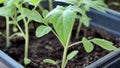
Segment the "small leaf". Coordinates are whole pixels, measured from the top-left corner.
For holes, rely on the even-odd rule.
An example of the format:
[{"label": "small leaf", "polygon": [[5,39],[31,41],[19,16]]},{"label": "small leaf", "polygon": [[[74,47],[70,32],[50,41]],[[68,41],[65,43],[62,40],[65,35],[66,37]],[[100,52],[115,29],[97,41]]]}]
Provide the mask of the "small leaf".
[{"label": "small leaf", "polygon": [[53,64],[53,65],[57,65],[57,62],[51,59],[44,59],[43,62]]},{"label": "small leaf", "polygon": [[67,60],[71,60],[72,59],[78,54],[78,50],[75,50],[73,51],[69,54],[67,56]]},{"label": "small leaf", "polygon": [[91,19],[90,18],[86,16],[82,16],[80,19],[80,23],[81,22],[87,27],[88,27]]},{"label": "small leaf", "polygon": [[111,51],[114,50],[118,50],[118,47],[117,49],[114,45],[113,47],[113,43],[109,41],[103,39],[95,38],[91,40],[92,42],[107,50]]},{"label": "small leaf", "polygon": [[23,19],[22,16],[23,15],[19,15],[18,17],[17,15],[17,20],[18,22]]},{"label": "small leaf", "polygon": [[31,63],[31,60],[27,58],[24,58],[24,64],[27,65]]},{"label": "small leaf", "polygon": [[49,12],[48,10],[43,10],[42,15],[44,17],[46,17]]},{"label": "small leaf", "polygon": [[86,52],[90,53],[94,48],[93,44],[88,40],[84,37],[83,36],[82,41],[83,45],[86,51]]},{"label": "small leaf", "polygon": [[18,30],[19,29],[15,26],[13,26],[13,32],[17,32]]},{"label": "small leaf", "polygon": [[45,26],[41,25],[43,26],[39,26],[36,31],[36,37],[41,37],[47,34],[52,30],[51,27]]},{"label": "small leaf", "polygon": [[39,13],[39,12],[35,10],[31,10],[26,8],[23,8],[24,14],[29,18],[27,19],[33,20],[37,22],[43,22],[43,18],[42,17]]}]

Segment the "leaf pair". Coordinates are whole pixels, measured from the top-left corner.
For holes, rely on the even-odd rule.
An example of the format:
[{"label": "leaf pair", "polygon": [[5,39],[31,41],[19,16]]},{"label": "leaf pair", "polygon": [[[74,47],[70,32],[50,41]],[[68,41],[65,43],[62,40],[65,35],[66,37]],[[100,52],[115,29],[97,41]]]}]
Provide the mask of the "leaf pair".
[{"label": "leaf pair", "polygon": [[[67,61],[71,60],[72,59],[78,54],[78,50],[75,50],[73,51],[69,54],[67,56]],[[59,64],[57,62],[57,61],[50,59],[44,59],[43,62],[48,63],[55,65]]]},{"label": "leaf pair", "polygon": [[[107,50],[112,51],[112,50],[118,50],[115,46],[113,46],[113,43],[109,41],[103,39],[99,39],[99,38],[94,38],[95,39],[87,40],[85,37],[82,38],[82,41],[84,48],[85,48],[86,52],[90,53],[91,51],[93,51],[94,48],[93,43],[96,44],[99,46]],[[92,42],[93,42],[93,43]]]}]

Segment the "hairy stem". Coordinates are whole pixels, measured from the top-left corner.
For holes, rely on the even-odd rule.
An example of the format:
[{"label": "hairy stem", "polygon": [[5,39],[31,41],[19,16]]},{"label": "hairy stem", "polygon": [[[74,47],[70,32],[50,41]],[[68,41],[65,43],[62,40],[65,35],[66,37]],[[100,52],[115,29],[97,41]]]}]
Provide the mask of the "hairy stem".
[{"label": "hairy stem", "polygon": [[9,30],[9,17],[6,17],[6,44],[8,48],[10,44],[9,37],[9,33],[10,35]]},{"label": "hairy stem", "polygon": [[61,68],[65,68],[66,61],[67,51],[68,49],[68,45],[66,45],[64,49],[63,55],[62,64]]},{"label": "hairy stem", "polygon": [[24,58],[28,58],[28,52],[29,40],[29,30],[28,25],[29,24],[25,23],[25,33],[26,31],[25,36],[25,53]]},{"label": "hairy stem", "polygon": [[70,45],[69,45],[68,49],[69,48],[78,44],[82,43],[82,41],[77,41],[79,42],[76,42]]}]

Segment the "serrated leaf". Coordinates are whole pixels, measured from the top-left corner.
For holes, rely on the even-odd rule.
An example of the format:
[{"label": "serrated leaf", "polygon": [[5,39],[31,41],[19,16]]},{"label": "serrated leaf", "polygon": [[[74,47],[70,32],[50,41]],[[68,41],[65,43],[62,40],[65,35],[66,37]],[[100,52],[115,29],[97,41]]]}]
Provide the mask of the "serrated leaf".
[{"label": "serrated leaf", "polygon": [[39,26],[36,30],[36,37],[41,37],[47,34],[52,30],[51,27],[45,26],[41,25],[43,26]]},{"label": "serrated leaf", "polygon": [[81,16],[80,21],[82,23],[87,27],[89,26],[90,22],[91,19],[87,16]]},{"label": "serrated leaf", "polygon": [[118,50],[119,49],[114,46],[113,47],[113,43],[104,39],[95,38],[91,40],[92,42],[105,49],[110,51],[114,50]]},{"label": "serrated leaf", "polygon": [[67,56],[67,60],[71,60],[72,59],[78,54],[78,50],[75,50],[73,51],[69,54]]},{"label": "serrated leaf", "polygon": [[43,10],[42,15],[44,17],[46,17],[49,12],[48,10]]},{"label": "serrated leaf", "polygon": [[75,23],[76,13],[69,9],[67,9],[61,6],[58,6],[48,14],[45,18],[45,20],[46,20],[51,23],[52,23],[55,30],[58,35],[59,39],[63,45],[64,46],[65,46],[67,42],[70,38],[71,32],[73,27],[74,21]]},{"label": "serrated leaf", "polygon": [[31,60],[27,58],[24,58],[24,64],[27,65],[31,63]]},{"label": "serrated leaf", "polygon": [[5,16],[9,17],[14,15],[15,13],[15,6],[11,5],[13,6],[4,6],[0,8],[0,16]]},{"label": "serrated leaf", "polygon": [[27,19],[33,20],[37,22],[43,22],[43,18],[42,17],[39,13],[39,12],[35,10],[31,10],[27,8],[23,8],[24,14],[25,15],[29,18]]},{"label": "serrated leaf", "polygon": [[53,65],[57,65],[57,62],[51,59],[44,59],[43,62],[53,64]]},{"label": "serrated leaf", "polygon": [[89,52],[93,51],[94,47],[92,43],[88,40],[86,39],[88,38],[83,37],[82,40],[83,45],[86,51],[86,52],[91,53]]},{"label": "serrated leaf", "polygon": [[105,13],[104,9],[103,8],[101,3],[98,2],[100,1],[95,1],[87,0],[83,0],[84,5],[85,3],[85,7],[88,11],[90,8],[90,7],[96,9],[97,10]]}]

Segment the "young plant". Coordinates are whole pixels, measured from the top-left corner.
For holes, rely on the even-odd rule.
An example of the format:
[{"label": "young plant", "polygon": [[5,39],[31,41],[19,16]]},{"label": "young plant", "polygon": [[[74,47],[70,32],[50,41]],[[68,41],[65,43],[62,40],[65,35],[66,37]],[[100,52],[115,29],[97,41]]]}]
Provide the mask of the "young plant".
[{"label": "young plant", "polygon": [[[29,41],[29,25],[30,21],[43,22],[43,18],[41,16],[38,11],[35,10],[37,6],[41,0],[0,0],[0,3],[4,3],[4,6],[0,8],[0,15],[5,17],[6,19],[6,33],[7,47],[9,44],[9,39],[16,35],[24,37],[25,41],[25,45],[24,60],[24,64],[26,65],[30,63],[31,61],[32,60],[28,59],[28,55]],[[16,32],[10,36],[9,33],[9,29],[10,29],[9,25],[11,24],[16,25],[19,30],[19,32]],[[28,3],[28,4],[34,6],[34,7],[31,11],[29,8],[23,7],[24,4]],[[19,23],[21,23],[21,19],[23,22],[24,29],[21,27]]]},{"label": "young plant", "polygon": [[9,33],[10,27],[9,26],[11,23],[10,18],[12,15],[13,17],[15,13],[14,9],[15,11],[15,6],[13,4],[9,4],[9,2],[5,0],[0,0],[0,4],[3,4],[5,6],[0,7],[0,16],[1,16],[5,17],[6,21],[6,46],[9,47],[10,43],[9,39],[10,41],[10,31]]},{"label": "young plant", "polygon": [[[72,30],[73,28],[74,23],[76,18],[80,20],[80,24],[83,24],[88,27],[89,25],[90,18],[86,15],[86,12],[89,11],[90,8],[93,8],[102,12],[105,12],[103,8],[102,9],[102,5],[103,5],[105,4],[101,4],[99,1],[95,0],[94,1],[90,0],[54,0],[57,1],[64,2],[70,4],[71,4],[71,5],[63,7],[64,6],[58,6],[54,9],[48,13],[47,14],[44,18],[44,24],[46,25],[40,26],[38,27],[36,31],[36,36],[39,37],[40,37],[46,34],[51,31],[54,33],[59,40],[63,46],[64,49],[62,61],[61,68],[65,68],[66,65],[68,61],[75,57],[77,55],[78,51],[79,50],[74,50],[69,54],[67,54],[68,49],[73,46],[77,44],[83,43],[84,49],[85,47],[86,52],[90,53],[94,48],[93,43],[96,44],[101,47],[110,51],[114,50],[118,50],[117,49],[114,45],[113,47],[113,43],[103,39],[95,38],[89,40],[85,37],[82,38],[82,40],[72,44],[69,44],[70,39]],[[44,62],[51,63],[58,66],[56,61],[55,61],[51,59],[45,59]],[[50,28],[49,23],[53,25],[53,28]],[[80,26],[79,30],[81,28]]]},{"label": "young plant", "polygon": [[[21,1],[17,0],[19,1],[15,2],[15,4],[18,10],[16,11],[18,11],[20,15],[16,18],[18,18],[18,20],[23,20],[24,25],[25,29],[25,32],[24,29],[21,28],[19,24],[18,23],[18,27],[21,32],[22,33],[25,40],[25,47],[24,60],[24,64],[26,65],[30,63],[32,61],[28,58],[28,54],[29,42],[29,25],[30,21],[43,22],[43,18],[41,16],[38,11],[35,10],[37,6],[41,0],[29,0]],[[28,8],[23,7],[23,4],[27,3],[26,2],[30,5],[34,6],[35,7],[31,10]]]}]

